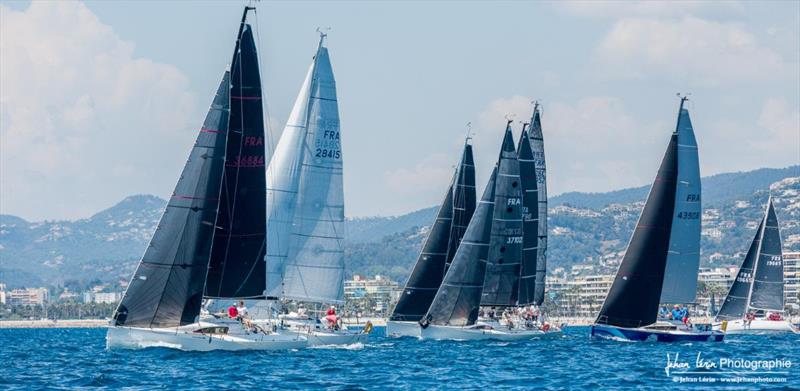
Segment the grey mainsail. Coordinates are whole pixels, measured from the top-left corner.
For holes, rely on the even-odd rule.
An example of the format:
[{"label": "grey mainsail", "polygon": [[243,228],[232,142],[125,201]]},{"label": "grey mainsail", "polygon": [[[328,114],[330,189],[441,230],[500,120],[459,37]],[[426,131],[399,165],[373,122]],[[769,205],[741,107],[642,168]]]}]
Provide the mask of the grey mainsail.
[{"label": "grey mainsail", "polygon": [[477,319],[480,305],[491,231],[493,211],[495,207],[494,200],[495,181],[497,174],[497,167],[492,172],[482,197],[471,220],[445,277],[427,313],[419,323],[424,327],[430,324],[438,325],[465,326],[474,324]]},{"label": "grey mainsail", "polygon": [[522,205],[523,239],[521,257],[521,263],[519,283],[518,305],[525,305],[533,303],[540,304],[535,302],[535,293],[538,256],[538,229],[539,225],[538,216],[538,190],[536,180],[536,169],[528,133],[524,124],[517,150],[520,172],[520,177],[522,192]]},{"label": "grey mainsail", "polygon": [[678,175],[675,202],[675,207],[664,281],[660,303],[691,303],[695,302],[699,267],[701,219],[702,215],[701,204],[701,188],[697,145],[688,110],[684,106],[686,99],[682,97],[676,126],[677,142]]},{"label": "grey mainsail", "polygon": [[324,38],[323,34],[316,55],[307,111],[307,124],[298,190],[288,247],[288,252],[283,269],[283,290],[282,295],[284,299],[323,303],[343,303],[344,263],[344,210],[342,156],[338,107],[335,82],[327,48],[323,46]]},{"label": "grey mainsail", "polygon": [[546,164],[544,146],[543,134],[541,122],[541,114],[538,103],[535,103],[530,129],[530,139],[536,171],[536,176],[538,196],[538,222],[537,265],[535,288],[535,296],[534,301],[536,305],[540,305],[544,300],[547,264],[547,237],[548,233],[547,224],[547,185]]},{"label": "grey mainsail", "polygon": [[756,310],[773,311],[784,311],[784,277],[782,249],[778,220],[771,197],[770,196],[761,229],[761,240],[754,270],[753,281],[749,301],[749,307]]},{"label": "grey mainsail", "polygon": [[753,280],[753,271],[759,250],[764,220],[762,219],[756,231],[755,236],[752,242],[734,281],[719,311],[716,315],[716,320],[729,320],[742,319],[747,310],[748,304],[748,299]]},{"label": "grey mainsail", "polygon": [[497,176],[495,184],[495,205],[492,221],[491,239],[487,261],[483,291],[481,301],[481,306],[516,306],[520,273],[522,250],[522,187],[520,182],[519,167],[512,133],[509,120],[507,125],[497,165]]},{"label": "grey mainsail", "polygon": [[225,159],[226,140],[230,105],[230,74],[226,71],[187,161],[155,232],[113,317],[115,326],[154,327],[170,327],[193,323],[200,312],[205,279],[209,261]]}]

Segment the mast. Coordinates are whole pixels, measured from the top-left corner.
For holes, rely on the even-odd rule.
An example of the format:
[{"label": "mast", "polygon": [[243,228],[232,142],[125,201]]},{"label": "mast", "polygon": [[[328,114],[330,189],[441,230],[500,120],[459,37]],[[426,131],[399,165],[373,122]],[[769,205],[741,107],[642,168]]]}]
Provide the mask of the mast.
[{"label": "mast", "polygon": [[519,164],[510,125],[512,121],[508,120],[501,149],[498,159],[494,198],[495,207],[493,213],[491,235],[481,302],[481,306],[513,306],[517,304],[523,240],[522,211],[522,187],[520,181]]}]

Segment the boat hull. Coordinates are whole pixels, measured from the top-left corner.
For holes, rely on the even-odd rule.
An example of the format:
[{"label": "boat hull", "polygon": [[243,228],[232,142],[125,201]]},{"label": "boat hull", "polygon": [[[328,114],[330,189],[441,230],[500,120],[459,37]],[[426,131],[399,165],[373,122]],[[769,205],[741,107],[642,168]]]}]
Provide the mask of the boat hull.
[{"label": "boat hull", "polygon": [[[727,322],[726,334],[758,334],[781,333],[800,333],[800,331],[796,328],[787,320],[773,321],[766,319],[755,319],[748,325],[745,324],[744,320],[741,319],[737,320],[731,320]],[[720,330],[723,324],[719,323],[714,323],[713,328],[716,330]]]},{"label": "boat hull", "polygon": [[283,318],[281,321],[281,328],[288,331],[303,334],[308,340],[308,346],[339,345],[348,345],[367,342],[369,333],[361,331],[351,330],[344,326],[340,329],[336,330],[320,327],[320,323],[312,319],[301,319]]},{"label": "boat hull", "polygon": [[408,337],[412,337],[419,338],[421,335],[421,328],[418,322],[406,321],[387,321],[386,328],[386,336],[394,338]]},{"label": "boat hull", "polygon": [[420,339],[441,340],[467,341],[472,340],[488,340],[511,341],[527,340],[556,337],[562,334],[560,330],[554,329],[546,332],[541,330],[508,330],[486,329],[466,327],[446,326],[430,325],[426,328],[421,328]]},{"label": "boat hull", "polygon": [[305,348],[308,344],[308,339],[298,334],[245,334],[239,335],[194,333],[192,328],[183,327],[177,328],[144,328],[112,326],[108,328],[106,339],[107,349],[140,349],[154,347],[160,347],[188,351],[202,351],[225,350],[235,351],[244,350],[284,350]]},{"label": "boat hull", "polygon": [[596,338],[605,339],[627,341],[677,342],[721,342],[725,335],[722,331],[670,330],[658,330],[643,328],[626,328],[596,324],[591,326],[591,336]]}]

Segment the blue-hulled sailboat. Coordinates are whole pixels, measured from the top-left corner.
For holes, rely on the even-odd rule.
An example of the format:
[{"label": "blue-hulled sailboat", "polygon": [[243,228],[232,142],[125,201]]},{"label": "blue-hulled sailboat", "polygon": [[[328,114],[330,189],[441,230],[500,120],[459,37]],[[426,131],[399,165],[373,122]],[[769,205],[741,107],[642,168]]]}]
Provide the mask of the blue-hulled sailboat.
[{"label": "blue-hulled sailboat", "polygon": [[721,341],[724,337],[724,329],[714,332],[709,324],[678,324],[656,321],[660,303],[667,301],[678,302],[694,298],[700,253],[695,250],[699,245],[700,236],[699,223],[701,217],[700,202],[699,169],[696,144],[688,110],[684,106],[688,98],[682,97],[676,128],[671,138],[654,182],[615,279],[591,331],[593,337],[633,341],[677,342],[682,341]]}]

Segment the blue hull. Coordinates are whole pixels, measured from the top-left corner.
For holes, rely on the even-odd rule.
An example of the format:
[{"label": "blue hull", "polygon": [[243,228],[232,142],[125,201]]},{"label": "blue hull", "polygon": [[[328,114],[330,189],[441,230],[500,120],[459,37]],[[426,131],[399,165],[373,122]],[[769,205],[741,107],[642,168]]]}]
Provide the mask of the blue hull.
[{"label": "blue hull", "polygon": [[591,336],[598,338],[629,341],[677,342],[721,342],[724,337],[724,333],[717,331],[709,331],[705,332],[693,331],[679,331],[653,330],[642,328],[624,328],[612,326],[595,324],[591,328]]}]

